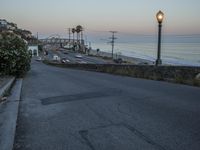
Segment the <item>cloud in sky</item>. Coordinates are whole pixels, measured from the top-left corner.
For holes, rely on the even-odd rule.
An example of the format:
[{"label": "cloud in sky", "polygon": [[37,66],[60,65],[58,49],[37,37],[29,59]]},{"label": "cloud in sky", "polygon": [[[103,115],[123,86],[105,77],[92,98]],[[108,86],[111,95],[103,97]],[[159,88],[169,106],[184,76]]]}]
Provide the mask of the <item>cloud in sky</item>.
[{"label": "cloud in sky", "polygon": [[189,34],[200,33],[200,28],[199,30],[200,22],[199,12],[200,0],[0,0],[0,11],[1,17],[10,21],[17,23],[19,27],[31,30],[34,33],[39,32],[43,34],[60,33],[67,32],[67,28],[75,26],[79,24],[85,27],[85,29],[89,31],[96,30],[102,31],[117,30],[123,32],[137,33],[146,34],[150,34],[155,32],[157,27],[157,23],[155,17],[156,12],[161,9],[165,14],[165,20],[164,25],[166,33],[183,34]]}]

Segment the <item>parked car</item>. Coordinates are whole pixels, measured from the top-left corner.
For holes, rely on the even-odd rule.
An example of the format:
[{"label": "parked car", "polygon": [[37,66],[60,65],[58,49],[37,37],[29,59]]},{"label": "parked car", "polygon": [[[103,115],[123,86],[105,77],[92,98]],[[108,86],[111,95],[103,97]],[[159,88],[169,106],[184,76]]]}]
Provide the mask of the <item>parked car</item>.
[{"label": "parked car", "polygon": [[62,53],[67,54],[69,53],[65,51]]},{"label": "parked car", "polygon": [[40,57],[38,57],[34,60],[38,61],[42,61],[42,58]]},{"label": "parked car", "polygon": [[53,55],[53,61],[60,61],[60,57],[57,55]]},{"label": "parked car", "polygon": [[115,64],[116,63],[120,63],[119,64],[123,63],[123,62],[122,58],[117,58],[119,59],[114,59]]},{"label": "parked car", "polygon": [[82,58],[83,56],[79,54],[75,55],[76,58]]},{"label": "parked car", "polygon": [[66,58],[61,58],[61,63],[69,63],[71,61]]}]

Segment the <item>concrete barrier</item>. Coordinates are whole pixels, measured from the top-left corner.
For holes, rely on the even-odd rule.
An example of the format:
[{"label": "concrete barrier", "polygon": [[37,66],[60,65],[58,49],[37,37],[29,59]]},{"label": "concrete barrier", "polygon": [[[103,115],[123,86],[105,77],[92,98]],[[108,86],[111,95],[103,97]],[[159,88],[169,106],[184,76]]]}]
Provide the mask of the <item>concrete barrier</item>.
[{"label": "concrete barrier", "polygon": [[0,97],[2,97],[6,92],[6,91],[10,90],[9,89],[12,85],[15,79],[15,77],[10,77],[12,78],[8,79],[8,83],[7,81],[6,84],[1,87],[0,88]]},{"label": "concrete barrier", "polygon": [[0,150],[11,150],[13,149],[15,133],[16,129],[17,121],[19,106],[21,92],[22,84],[23,79],[16,79],[16,81],[11,90],[11,93],[5,102],[0,104],[0,111],[1,109],[0,118]]},{"label": "concrete barrier", "polygon": [[167,81],[171,82],[180,83],[191,85],[200,86],[200,81],[196,79],[196,77],[200,72],[200,67],[177,66],[164,66],[144,65],[127,65],[107,64],[62,64],[45,61],[44,62],[44,63],[56,66],[70,68],[81,69],[85,70],[102,72],[120,75],[130,76],[132,77],[149,79],[154,80]]}]

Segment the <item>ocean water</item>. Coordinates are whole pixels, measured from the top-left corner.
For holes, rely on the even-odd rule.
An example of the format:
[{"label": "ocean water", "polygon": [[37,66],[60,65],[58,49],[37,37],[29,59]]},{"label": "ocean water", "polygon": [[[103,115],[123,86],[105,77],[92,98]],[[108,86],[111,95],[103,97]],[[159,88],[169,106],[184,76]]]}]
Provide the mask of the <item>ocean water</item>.
[{"label": "ocean water", "polygon": [[[200,66],[200,35],[183,35],[179,36],[166,36],[166,37],[162,39],[161,54],[162,63],[174,65],[195,66]],[[155,36],[135,36],[133,37],[123,38],[116,40],[116,41],[114,49],[114,54],[127,56],[145,59],[153,61],[155,61],[157,57],[157,40]],[[111,45],[106,41],[98,40],[92,42],[92,49],[96,49],[99,48],[101,52],[102,51],[108,52],[111,53],[112,49],[111,50]]]}]

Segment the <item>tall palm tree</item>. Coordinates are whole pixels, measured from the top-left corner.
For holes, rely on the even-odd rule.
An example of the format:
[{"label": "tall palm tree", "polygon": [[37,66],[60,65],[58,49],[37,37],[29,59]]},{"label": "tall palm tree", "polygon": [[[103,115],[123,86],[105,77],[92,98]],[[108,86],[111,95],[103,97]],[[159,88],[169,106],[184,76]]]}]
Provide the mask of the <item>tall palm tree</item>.
[{"label": "tall palm tree", "polygon": [[76,29],[74,28],[72,28],[73,40],[73,46],[74,44],[74,34],[76,31]]},{"label": "tall palm tree", "polygon": [[[83,27],[80,25],[79,24],[76,28],[77,36],[77,42],[78,40],[80,44],[80,32],[82,36]],[[81,40],[82,42],[82,38],[81,36]]]}]

